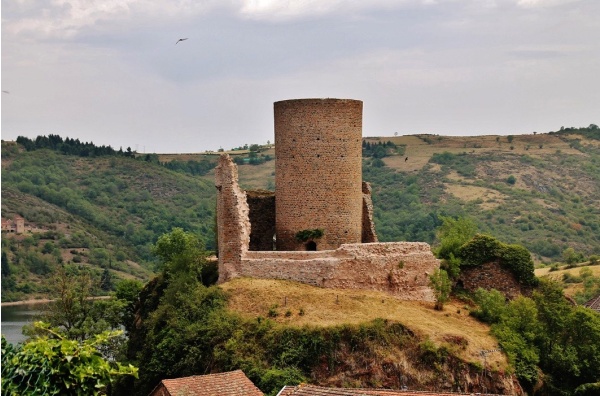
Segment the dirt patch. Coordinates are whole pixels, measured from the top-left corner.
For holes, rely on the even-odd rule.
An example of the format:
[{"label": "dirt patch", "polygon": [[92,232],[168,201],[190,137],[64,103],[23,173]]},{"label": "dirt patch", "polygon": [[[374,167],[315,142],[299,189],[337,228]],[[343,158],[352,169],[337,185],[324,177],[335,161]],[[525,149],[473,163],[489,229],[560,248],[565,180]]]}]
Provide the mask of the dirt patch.
[{"label": "dirt patch", "polygon": [[464,201],[468,202],[480,200],[480,207],[485,210],[492,209],[502,204],[507,197],[503,194],[495,190],[476,186],[461,184],[450,184],[446,183],[444,185],[447,192]]}]

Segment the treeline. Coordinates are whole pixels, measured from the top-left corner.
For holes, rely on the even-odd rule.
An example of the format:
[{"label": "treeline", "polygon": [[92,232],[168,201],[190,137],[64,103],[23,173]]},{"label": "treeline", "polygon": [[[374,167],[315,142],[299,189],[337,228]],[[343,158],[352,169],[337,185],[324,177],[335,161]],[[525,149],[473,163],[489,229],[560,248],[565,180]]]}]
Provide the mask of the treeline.
[{"label": "treeline", "polygon": [[41,149],[50,149],[66,155],[77,155],[83,157],[114,156],[120,156],[133,157],[134,153],[129,146],[124,152],[121,148],[117,151],[110,146],[98,146],[91,142],[83,142],[78,139],[73,139],[68,137],[64,139],[58,135],[50,134],[47,136],[37,136],[35,140],[22,136],[17,137],[16,142],[24,147],[27,151],[31,151]]},{"label": "treeline", "polygon": [[578,134],[582,135],[587,138],[598,140],[600,140],[600,127],[595,124],[591,124],[587,127],[582,127],[578,128],[574,127],[569,127],[565,128],[564,126],[559,129],[559,131],[553,132],[549,132],[549,134],[560,134],[558,135],[567,134]]},{"label": "treeline", "polygon": [[[17,143],[24,147],[26,151],[31,151],[43,149],[49,149],[65,155],[70,155],[84,157],[97,157],[110,156],[134,158],[142,161],[149,162],[164,166],[166,168],[178,172],[198,176],[204,175],[216,166],[216,161],[212,161],[205,159],[198,161],[193,160],[181,161],[160,162],[157,154],[144,154],[140,155],[128,146],[124,152],[122,148],[116,150],[110,146],[98,146],[91,142],[83,142],[78,139],[73,139],[68,137],[63,139],[60,135],[49,134],[48,136],[41,135],[31,139],[20,135],[16,140]],[[263,163],[265,159],[257,158],[263,160],[256,163]]]},{"label": "treeline", "polygon": [[366,140],[362,140],[362,157],[371,157],[376,159],[380,159],[395,154],[404,155],[405,149],[405,145],[397,145],[391,141],[384,142],[380,141],[376,143],[372,143]]},{"label": "treeline", "polygon": [[177,172],[189,174],[197,176],[201,176],[207,173],[216,166],[216,162],[205,159],[198,161],[193,160],[183,161],[174,160],[169,162],[159,163],[166,168]]}]

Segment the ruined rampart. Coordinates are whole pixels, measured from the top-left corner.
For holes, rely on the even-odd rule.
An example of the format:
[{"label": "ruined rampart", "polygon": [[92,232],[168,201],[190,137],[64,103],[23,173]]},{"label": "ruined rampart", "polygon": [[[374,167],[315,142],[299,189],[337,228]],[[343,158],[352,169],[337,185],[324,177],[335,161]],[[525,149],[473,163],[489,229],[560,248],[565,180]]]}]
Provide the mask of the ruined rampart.
[{"label": "ruined rampart", "polygon": [[[246,193],[239,188],[236,164],[225,154],[220,157],[215,173],[218,193],[217,216],[219,244],[219,283],[241,276],[261,278],[293,280],[322,287],[386,291],[402,299],[432,301],[434,296],[428,285],[428,275],[440,265],[433,255],[428,244],[416,242],[366,243],[343,244],[335,250],[309,251],[254,251],[250,249],[251,222],[249,215],[251,211]],[[362,214],[361,219],[372,219],[372,214]],[[370,203],[370,193],[368,198],[363,197],[366,206]],[[373,227],[370,238],[376,238]]]}]

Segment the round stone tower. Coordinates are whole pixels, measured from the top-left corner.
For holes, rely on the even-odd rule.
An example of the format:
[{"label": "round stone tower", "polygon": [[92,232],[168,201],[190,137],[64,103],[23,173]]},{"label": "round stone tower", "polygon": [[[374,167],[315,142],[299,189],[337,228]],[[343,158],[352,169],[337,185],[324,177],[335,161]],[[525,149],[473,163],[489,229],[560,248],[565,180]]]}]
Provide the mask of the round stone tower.
[{"label": "round stone tower", "polygon": [[[360,243],[362,228],[362,101],[345,99],[300,99],[274,102],[276,173],[276,250],[334,250],[344,243]],[[296,236],[301,230],[310,235],[313,230],[313,236],[299,241]],[[322,236],[315,235],[314,230],[323,230]]]}]

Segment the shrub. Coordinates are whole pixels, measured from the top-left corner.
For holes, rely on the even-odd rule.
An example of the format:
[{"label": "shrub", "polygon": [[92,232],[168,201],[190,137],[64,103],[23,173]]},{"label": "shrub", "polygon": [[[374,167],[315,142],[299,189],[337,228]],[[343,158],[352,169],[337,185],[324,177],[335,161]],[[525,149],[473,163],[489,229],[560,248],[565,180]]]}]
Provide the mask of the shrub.
[{"label": "shrub", "polygon": [[300,242],[305,242],[309,240],[321,238],[324,234],[324,233],[323,229],[305,229],[307,230],[302,230],[297,232],[295,235],[296,240]]},{"label": "shrub", "polygon": [[448,276],[447,272],[442,269],[436,269],[429,277],[430,285],[434,291],[435,298],[436,300],[435,309],[439,310],[443,310],[443,306],[449,299],[452,286]]},{"label": "shrub", "polygon": [[490,324],[497,323],[500,319],[506,307],[505,297],[502,293],[494,289],[490,291],[480,288],[475,293],[474,298],[475,302],[480,306],[471,313],[480,320]]}]

